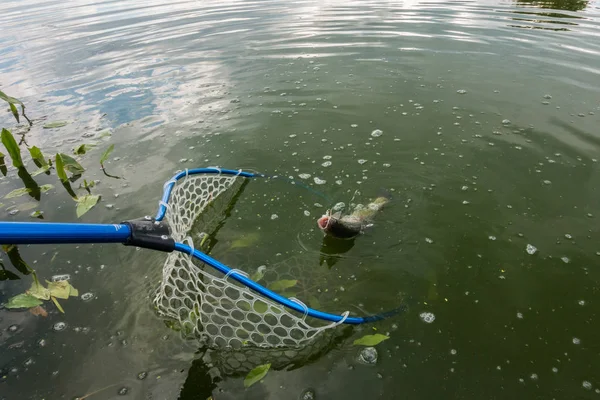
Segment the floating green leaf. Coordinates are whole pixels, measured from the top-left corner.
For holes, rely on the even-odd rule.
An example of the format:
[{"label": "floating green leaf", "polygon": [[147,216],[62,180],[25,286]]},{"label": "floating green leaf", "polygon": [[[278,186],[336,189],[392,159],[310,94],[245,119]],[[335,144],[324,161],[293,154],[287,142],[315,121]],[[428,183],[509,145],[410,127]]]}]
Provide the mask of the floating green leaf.
[{"label": "floating green leaf", "polygon": [[79,296],[79,293],[77,289],[75,289],[71,284],[70,286],[70,296],[77,297]]},{"label": "floating green leaf", "polygon": [[17,121],[18,124],[20,122],[19,118],[19,114],[17,109],[15,105],[13,103],[9,103],[10,109],[13,115]]},{"label": "floating green leaf", "polygon": [[34,218],[43,219],[43,211],[37,210],[30,214],[30,217]]},{"label": "floating green leaf", "polygon": [[59,178],[63,183],[68,181],[68,177],[67,176],[64,168],[64,164],[62,159],[61,154],[56,154],[55,159],[55,167]]},{"label": "floating green leaf", "polygon": [[29,188],[19,188],[21,189],[16,189],[7,194],[4,198],[7,199],[18,197],[30,193],[32,190]]},{"label": "floating green leaf", "polygon": [[19,100],[13,97],[6,95],[4,92],[0,91],[0,99],[1,99],[9,103],[10,104],[14,104],[23,105],[23,103]]},{"label": "floating green leaf", "polygon": [[319,301],[314,295],[310,295],[308,299],[308,303],[310,307],[316,309],[320,309],[321,307],[321,305]]},{"label": "floating green leaf", "polygon": [[64,314],[65,313],[63,308],[62,307],[59,303],[57,299],[53,296],[52,295],[51,299],[54,303],[59,311]]},{"label": "floating green leaf", "polygon": [[23,164],[21,156],[20,149],[11,132],[5,129],[2,129],[1,136],[1,140],[3,144],[6,148],[12,160],[13,165],[15,168],[19,168],[23,167]]},{"label": "floating green leaf", "polygon": [[114,149],[114,144],[111,144],[104,152],[101,157],[100,160],[100,164],[102,165],[107,161],[110,154]]},{"label": "floating green leaf", "polygon": [[20,294],[13,297],[3,306],[10,309],[15,308],[29,308],[41,305],[43,302],[37,298],[29,294]]},{"label": "floating green leaf", "polygon": [[373,335],[366,335],[361,338],[357,339],[352,343],[355,345],[370,346],[374,346],[385,340],[389,339],[389,336],[384,335],[380,334],[375,334]]},{"label": "floating green leaf", "polygon": [[0,171],[5,177],[7,173],[7,168],[5,162],[5,154],[0,152]]},{"label": "floating green leaf", "polygon": [[96,195],[86,195],[77,199],[77,204],[76,213],[78,218],[83,215],[96,205],[100,198],[100,196]]},{"label": "floating green leaf", "polygon": [[298,282],[297,280],[281,280],[274,282],[269,285],[269,288],[274,291],[279,291],[287,289],[295,286]]},{"label": "floating green leaf", "polygon": [[47,123],[44,125],[43,126],[44,129],[49,129],[58,128],[66,126],[69,122],[67,121],[62,120],[60,121],[54,121]]},{"label": "floating green leaf", "polygon": [[44,193],[54,188],[55,187],[51,184],[46,184],[39,187],[41,193]]},{"label": "floating green leaf", "polygon": [[49,172],[50,166],[47,164],[41,167],[30,175],[33,177],[34,177],[43,173],[46,173],[48,170]]},{"label": "floating green leaf", "polygon": [[0,281],[9,280],[17,280],[21,278],[16,274],[10,271],[6,270],[2,269],[4,270],[0,270]]},{"label": "floating green leaf", "polygon": [[264,378],[268,372],[271,366],[269,362],[268,364],[260,365],[251,370],[248,374],[244,380],[244,386],[247,388],[258,382]]},{"label": "floating green leaf", "polygon": [[48,165],[48,164],[40,149],[36,146],[32,146],[29,150],[31,157],[38,167],[40,167]]},{"label": "floating green leaf", "polygon": [[249,247],[258,242],[259,238],[259,234],[257,232],[253,232],[248,234],[244,235],[238,239],[234,240],[231,245],[230,249],[240,248],[244,248]]},{"label": "floating green leaf", "polygon": [[90,144],[81,144],[73,150],[74,154],[79,155],[84,155],[88,151],[94,147],[94,145]]},{"label": "floating green leaf", "polygon": [[49,290],[42,285],[37,279],[34,279],[30,288],[30,289],[26,292],[32,296],[42,300],[49,300],[51,295]]},{"label": "floating green leaf", "polygon": [[75,176],[77,175],[81,175],[85,170],[74,158],[66,154],[62,153],[60,153],[60,155],[62,159],[64,167],[64,169],[70,172]]}]

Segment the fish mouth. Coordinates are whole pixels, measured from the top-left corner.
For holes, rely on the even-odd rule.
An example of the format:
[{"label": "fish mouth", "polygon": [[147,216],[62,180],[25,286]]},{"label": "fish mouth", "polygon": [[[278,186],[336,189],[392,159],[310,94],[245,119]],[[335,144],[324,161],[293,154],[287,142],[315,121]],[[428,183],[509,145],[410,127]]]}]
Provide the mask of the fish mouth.
[{"label": "fish mouth", "polygon": [[317,222],[320,229],[323,230],[327,228],[329,224],[330,217],[328,216],[321,216],[323,217],[319,218]]}]

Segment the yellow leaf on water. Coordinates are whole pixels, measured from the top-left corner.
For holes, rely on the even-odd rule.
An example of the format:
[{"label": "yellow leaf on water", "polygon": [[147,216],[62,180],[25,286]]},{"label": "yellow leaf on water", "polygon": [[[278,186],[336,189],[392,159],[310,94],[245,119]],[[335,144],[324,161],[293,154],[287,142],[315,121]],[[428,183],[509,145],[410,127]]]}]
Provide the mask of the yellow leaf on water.
[{"label": "yellow leaf on water", "polygon": [[68,299],[71,290],[69,282],[66,279],[61,281],[47,282],[49,291],[51,296],[62,299]]},{"label": "yellow leaf on water", "polygon": [[64,314],[65,313],[63,309],[56,298],[55,297],[51,297],[52,300],[56,306],[59,311]]}]

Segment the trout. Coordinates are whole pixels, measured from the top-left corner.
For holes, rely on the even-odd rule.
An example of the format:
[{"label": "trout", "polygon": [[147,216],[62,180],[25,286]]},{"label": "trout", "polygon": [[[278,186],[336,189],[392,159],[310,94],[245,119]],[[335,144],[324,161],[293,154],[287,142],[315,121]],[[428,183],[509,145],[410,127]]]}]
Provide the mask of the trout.
[{"label": "trout", "polygon": [[379,196],[366,206],[357,206],[351,214],[344,215],[340,212],[333,213],[329,209],[326,214],[319,218],[317,222],[319,228],[327,235],[342,239],[352,239],[359,235],[370,223],[374,217],[390,200],[390,199],[383,196]]}]

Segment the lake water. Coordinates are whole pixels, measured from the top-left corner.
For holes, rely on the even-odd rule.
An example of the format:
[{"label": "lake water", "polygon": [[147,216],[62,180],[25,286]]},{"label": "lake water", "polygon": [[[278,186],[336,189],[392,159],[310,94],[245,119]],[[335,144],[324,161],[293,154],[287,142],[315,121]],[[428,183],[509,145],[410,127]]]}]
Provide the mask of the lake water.
[{"label": "lake water", "polygon": [[[28,131],[3,111],[0,122],[49,155],[89,142],[97,145],[81,158],[86,180],[100,179],[93,192],[102,196],[101,203],[77,220],[75,205],[54,174],[34,177],[38,183],[56,185],[37,202],[27,196],[3,200],[3,220],[30,221],[31,210],[44,210],[45,221],[114,223],[155,213],[163,183],[180,169],[215,165],[278,174],[305,182],[295,186],[284,180],[250,182],[213,237],[211,254],[236,268],[252,272],[261,264],[288,267],[300,283],[318,274],[326,311],[364,315],[406,304],[406,312],[383,321],[350,329],[336,344],[301,362],[272,368],[263,381],[245,390],[243,380],[248,370],[236,365],[224,366],[214,354],[170,328],[153,310],[151,296],[160,283],[164,254],[117,245],[20,246],[21,254],[43,280],[65,273],[83,296],[61,301],[65,315],[49,303],[47,318],[20,311],[0,310],[0,399],[121,399],[297,399],[310,387],[317,399],[504,399],[592,399],[600,397],[597,299],[600,276],[600,168],[600,3],[596,1],[558,0],[552,2],[470,1],[138,1],[66,1],[6,0],[0,6],[0,90],[22,100],[35,125]],[[334,202],[366,201],[383,191],[392,195],[394,201],[376,217],[374,225],[350,247],[324,243],[315,221]],[[391,338],[376,346],[379,360],[371,366],[360,362],[354,340],[368,333],[387,333]],[[0,283],[0,303],[30,287],[30,276]],[[13,169],[0,182],[2,196],[24,185]],[[124,181],[104,177],[97,161],[108,145],[116,145],[105,167]],[[45,122],[67,120],[65,127],[43,130]]]}]

